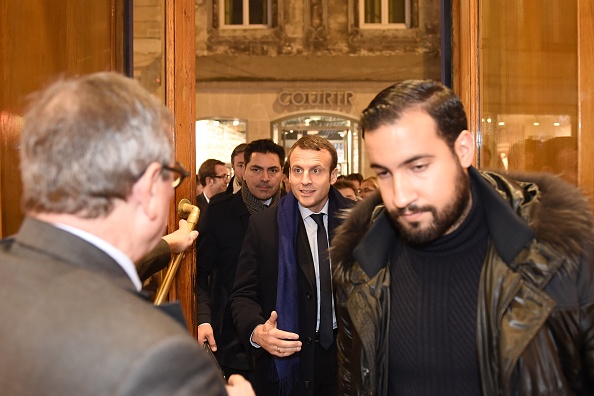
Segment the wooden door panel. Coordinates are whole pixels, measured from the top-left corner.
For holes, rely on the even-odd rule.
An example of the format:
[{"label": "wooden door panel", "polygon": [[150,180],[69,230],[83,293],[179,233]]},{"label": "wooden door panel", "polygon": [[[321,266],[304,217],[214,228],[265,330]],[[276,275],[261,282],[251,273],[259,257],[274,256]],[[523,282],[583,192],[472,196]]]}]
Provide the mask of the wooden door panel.
[{"label": "wooden door panel", "polygon": [[123,39],[124,25],[124,4],[126,0],[95,0],[91,1],[69,0],[0,0],[0,38],[1,42],[0,73],[2,80],[0,87],[1,136],[0,145],[0,237],[8,235],[17,231],[23,216],[19,206],[21,191],[18,166],[20,126],[28,95],[40,89],[57,78],[108,70],[124,71]]}]

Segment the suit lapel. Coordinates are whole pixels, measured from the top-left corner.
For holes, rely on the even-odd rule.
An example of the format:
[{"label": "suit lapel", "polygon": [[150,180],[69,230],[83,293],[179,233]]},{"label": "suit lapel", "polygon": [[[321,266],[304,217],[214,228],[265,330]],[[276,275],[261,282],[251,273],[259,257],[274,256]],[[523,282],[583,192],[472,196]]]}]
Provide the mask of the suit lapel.
[{"label": "suit lapel", "polygon": [[312,254],[307,236],[307,234],[303,220],[299,215],[298,223],[298,227],[296,243],[296,254],[297,262],[312,288],[316,290],[315,272]]},{"label": "suit lapel", "polygon": [[351,206],[349,201],[345,198],[332,186],[329,192],[328,222],[330,242],[334,235],[336,228],[342,223],[343,219],[341,216],[340,210],[347,208]]}]

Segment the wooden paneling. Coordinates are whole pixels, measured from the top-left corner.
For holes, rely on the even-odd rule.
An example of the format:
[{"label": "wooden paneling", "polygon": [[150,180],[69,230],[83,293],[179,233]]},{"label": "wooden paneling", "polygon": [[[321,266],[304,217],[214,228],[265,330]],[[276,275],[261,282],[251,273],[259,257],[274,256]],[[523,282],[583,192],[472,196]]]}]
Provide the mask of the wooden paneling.
[{"label": "wooden paneling", "polygon": [[578,0],[578,90],[579,138],[578,153],[579,157],[578,171],[579,183],[582,188],[590,197],[594,197],[594,92],[594,25],[591,23],[594,18],[594,3],[590,0]]},{"label": "wooden paneling", "polygon": [[[175,115],[175,130],[173,135],[174,139],[176,159],[194,176],[196,172],[195,161],[195,116],[196,112],[195,77],[195,21],[194,0],[165,0],[165,102]],[[197,332],[195,313],[197,308],[193,289],[195,281],[196,256],[195,249],[187,251],[179,269],[174,286],[171,290],[170,299],[180,299],[190,332],[196,336]],[[177,202],[183,198],[187,198],[195,204],[195,177],[190,177],[175,190],[175,201],[169,216],[169,232],[178,228],[178,217],[176,211]]]},{"label": "wooden paneling", "polygon": [[26,97],[57,78],[108,70],[123,71],[123,5],[125,0],[99,0],[91,1],[69,0],[18,0],[0,0],[0,42],[1,46],[0,67],[0,109],[2,116],[2,138],[0,142],[0,236],[12,235],[18,228],[23,217],[19,205],[21,191],[18,167],[18,142],[21,133],[17,127],[27,102]]}]

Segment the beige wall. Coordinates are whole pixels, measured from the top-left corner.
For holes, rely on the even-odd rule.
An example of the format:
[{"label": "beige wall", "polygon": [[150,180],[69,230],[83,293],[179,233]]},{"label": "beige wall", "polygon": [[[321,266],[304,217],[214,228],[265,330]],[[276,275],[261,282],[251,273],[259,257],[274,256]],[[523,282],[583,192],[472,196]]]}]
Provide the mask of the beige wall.
[{"label": "beige wall", "polygon": [[[297,114],[312,113],[328,113],[337,114],[358,120],[361,112],[379,91],[390,84],[384,83],[277,83],[259,83],[243,82],[241,83],[197,83],[197,119],[210,118],[237,118],[247,121],[247,141],[264,138],[275,138],[272,134],[271,123],[276,120]],[[299,106],[293,105],[284,106],[279,103],[278,96],[283,91],[349,91],[353,92],[352,105],[329,105],[319,106],[303,105]],[[362,151],[362,173],[366,175],[373,174],[367,163]]]}]

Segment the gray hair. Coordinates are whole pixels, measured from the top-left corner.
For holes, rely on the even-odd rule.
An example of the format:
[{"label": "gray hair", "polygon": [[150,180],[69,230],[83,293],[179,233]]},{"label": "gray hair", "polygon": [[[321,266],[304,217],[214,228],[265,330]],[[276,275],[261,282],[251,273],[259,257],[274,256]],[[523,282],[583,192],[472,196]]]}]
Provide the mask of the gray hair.
[{"label": "gray hair", "polygon": [[173,158],[170,130],[173,124],[171,112],[155,97],[134,80],[112,72],[102,72],[56,82],[37,95],[25,115],[25,123],[21,138],[21,161],[20,165],[23,188],[22,205],[24,211],[31,213],[49,213],[72,214],[85,218],[97,218],[109,214],[113,208],[114,200],[128,198],[134,184],[143,174],[151,163],[170,164]]}]

